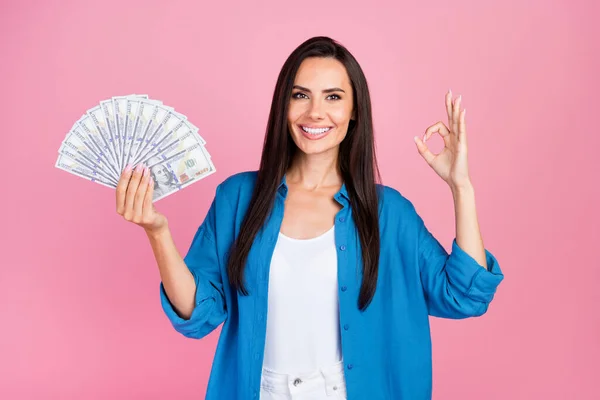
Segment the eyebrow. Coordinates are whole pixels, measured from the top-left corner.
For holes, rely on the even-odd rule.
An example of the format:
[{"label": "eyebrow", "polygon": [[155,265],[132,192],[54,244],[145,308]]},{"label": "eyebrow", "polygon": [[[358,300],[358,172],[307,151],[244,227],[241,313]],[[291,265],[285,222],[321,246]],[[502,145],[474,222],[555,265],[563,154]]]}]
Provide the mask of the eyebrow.
[{"label": "eyebrow", "polygon": [[[331,88],[323,90],[323,93],[337,92],[338,91],[345,93],[345,91],[340,88],[334,87],[336,88]],[[309,93],[311,93],[310,89],[303,87],[299,85],[294,85],[293,88],[308,92]]]}]

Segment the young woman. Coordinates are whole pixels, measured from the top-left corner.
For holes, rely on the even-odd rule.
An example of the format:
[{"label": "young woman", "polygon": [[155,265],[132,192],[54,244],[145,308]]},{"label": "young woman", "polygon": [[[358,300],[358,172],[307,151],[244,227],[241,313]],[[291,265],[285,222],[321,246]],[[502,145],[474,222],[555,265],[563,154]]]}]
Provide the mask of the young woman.
[{"label": "young woman", "polygon": [[[161,275],[160,292],[163,309],[175,329],[187,337],[201,339],[223,323],[206,394],[206,399],[430,399],[432,387],[431,343],[428,315],[456,319],[484,315],[503,276],[495,257],[484,248],[475,210],[474,191],[469,178],[464,110],[460,111],[460,97],[453,102],[451,92],[446,94],[448,126],[440,121],[426,130],[423,140],[415,137],[417,149],[429,166],[449,185],[455,204],[456,234],[450,255],[430,233],[410,201],[393,188],[381,184],[375,156],[370,97],[365,76],[355,58],[341,45],[328,37],[315,37],[301,44],[286,60],[276,83],[259,170],[236,173],[220,183],[206,217],[197,230],[185,259],[180,256],[173,242],[166,219],[152,205],[153,185],[144,166],[125,169],[116,192],[118,214],[144,228],[156,258]],[[446,146],[437,156],[429,151],[424,141],[438,131]]]}]

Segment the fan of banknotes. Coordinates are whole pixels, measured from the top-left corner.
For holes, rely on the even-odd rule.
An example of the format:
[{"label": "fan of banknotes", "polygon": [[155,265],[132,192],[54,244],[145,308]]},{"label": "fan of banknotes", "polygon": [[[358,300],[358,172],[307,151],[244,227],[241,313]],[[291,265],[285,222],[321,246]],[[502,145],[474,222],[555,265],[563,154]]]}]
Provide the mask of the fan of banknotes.
[{"label": "fan of banknotes", "polygon": [[101,102],[96,106],[88,110],[73,126],[60,146],[56,167],[81,177],[111,188],[116,188],[122,171],[128,165],[136,166],[142,164],[148,167],[154,182],[153,202],[155,202],[217,171],[205,147],[206,141],[198,134],[198,128],[188,121],[186,117],[157,100],[149,99],[147,95],[132,95],[116,96]]}]

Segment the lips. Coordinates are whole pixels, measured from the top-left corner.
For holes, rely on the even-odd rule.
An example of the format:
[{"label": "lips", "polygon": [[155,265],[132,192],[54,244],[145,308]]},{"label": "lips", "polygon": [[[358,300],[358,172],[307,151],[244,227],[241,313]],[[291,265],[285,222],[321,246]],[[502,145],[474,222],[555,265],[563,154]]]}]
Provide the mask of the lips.
[{"label": "lips", "polygon": [[326,131],[321,133],[315,134],[309,133],[303,129],[301,125],[298,125],[298,127],[304,137],[310,140],[318,140],[328,135],[335,128],[331,127]]}]

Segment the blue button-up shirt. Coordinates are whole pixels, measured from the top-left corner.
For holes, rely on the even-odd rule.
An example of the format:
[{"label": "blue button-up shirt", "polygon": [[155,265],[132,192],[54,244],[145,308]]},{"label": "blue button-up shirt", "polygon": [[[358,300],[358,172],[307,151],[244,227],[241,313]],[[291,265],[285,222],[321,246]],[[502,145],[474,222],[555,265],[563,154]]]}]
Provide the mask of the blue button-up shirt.
[{"label": "blue button-up shirt", "polygon": [[[381,190],[379,219],[381,240],[377,288],[371,303],[365,311],[358,310],[358,297],[362,279],[362,259],[359,240],[345,183],[333,198],[343,206],[335,216],[335,239],[338,263],[339,324],[345,328],[340,333],[348,400],[402,399],[411,400],[430,399],[432,391],[432,360],[429,315],[456,319],[479,316],[486,312],[503,275],[495,257],[486,249],[487,270],[453,241],[450,255],[427,229],[411,202],[390,186],[378,185]],[[255,170],[232,175],[219,185],[206,217],[198,229],[184,260],[196,282],[195,307],[189,319],[183,319],[177,314],[160,282],[161,305],[174,329],[187,337],[201,339],[224,322],[213,362],[206,396],[208,400],[259,399],[266,331],[268,282],[270,263],[283,219],[287,185],[284,177],[279,185],[273,209],[252,245],[245,268],[245,282],[250,294],[244,297],[229,286],[226,263],[231,246],[239,232],[243,218],[248,208],[257,175]]]}]

